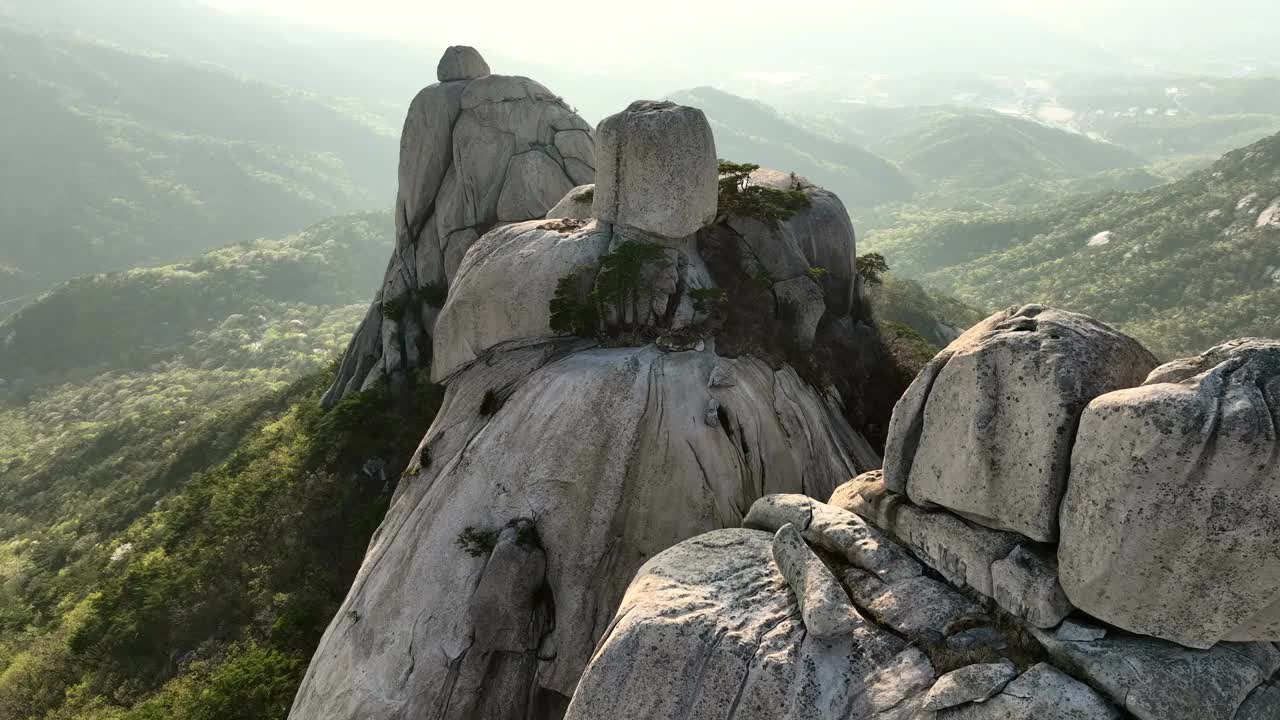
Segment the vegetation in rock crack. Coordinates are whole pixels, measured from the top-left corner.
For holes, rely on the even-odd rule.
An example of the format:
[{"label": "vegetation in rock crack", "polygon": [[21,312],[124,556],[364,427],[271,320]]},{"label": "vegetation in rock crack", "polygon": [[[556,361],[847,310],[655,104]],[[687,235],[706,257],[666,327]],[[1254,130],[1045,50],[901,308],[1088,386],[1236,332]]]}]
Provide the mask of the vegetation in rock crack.
[{"label": "vegetation in rock crack", "polygon": [[456,544],[463,552],[474,558],[481,558],[488,557],[492,552],[496,544],[499,532],[495,530],[485,531],[468,526],[457,536]]},{"label": "vegetation in rock crack", "polygon": [[572,272],[559,280],[549,306],[550,322],[550,329],[557,334],[590,337],[596,333],[599,325],[599,314],[595,303],[589,300],[594,284],[597,268],[591,265],[581,265]]},{"label": "vegetation in rock crack", "polygon": [[830,272],[827,268],[819,266],[815,266],[807,269],[806,274],[808,277],[816,282],[820,282],[825,278],[829,276]]},{"label": "vegetation in rock crack", "polygon": [[487,389],[484,394],[479,409],[479,414],[485,417],[494,416],[501,408],[503,403],[493,389]]},{"label": "vegetation in rock crack", "polygon": [[420,309],[423,305],[435,308],[442,308],[447,300],[448,290],[446,285],[433,283],[422,287],[409,290],[397,296],[382,301],[382,311],[383,317],[393,320],[399,320],[408,311],[412,309]]},{"label": "vegetation in rock crack", "polygon": [[648,282],[652,273],[670,265],[667,249],[655,243],[645,241],[627,240],[602,258],[599,273],[590,265],[580,266],[557,282],[556,290],[549,304],[550,326],[555,333],[590,337],[604,333],[606,329],[623,334],[633,334],[640,329],[641,302],[649,296]]},{"label": "vegetation in rock crack", "polygon": [[575,201],[581,203],[592,203],[594,199],[594,190],[592,187],[577,194],[574,198]]},{"label": "vegetation in rock crack", "polygon": [[690,298],[695,312],[706,315],[714,313],[723,307],[728,301],[728,295],[725,290],[715,287],[708,288],[694,288],[689,291]]},{"label": "vegetation in rock crack", "polygon": [[775,229],[783,222],[811,204],[793,174],[791,188],[783,190],[754,184],[750,178],[752,172],[759,169],[760,165],[720,160],[719,165],[720,178],[719,183],[718,213],[721,218],[735,216],[753,218]]}]

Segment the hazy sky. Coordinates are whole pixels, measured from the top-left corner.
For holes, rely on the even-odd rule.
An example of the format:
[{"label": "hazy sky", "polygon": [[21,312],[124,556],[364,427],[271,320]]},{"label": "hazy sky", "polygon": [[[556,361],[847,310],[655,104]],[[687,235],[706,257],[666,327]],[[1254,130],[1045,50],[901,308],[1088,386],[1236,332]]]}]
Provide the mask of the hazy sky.
[{"label": "hazy sky", "polygon": [[[883,39],[880,24],[895,34],[985,34],[993,29],[1016,35],[1035,27],[1116,45],[1150,43],[1166,48],[1200,43],[1213,33],[1249,32],[1251,27],[1266,28],[1277,16],[1275,0],[829,0],[792,3],[781,0],[645,0],[636,4],[604,1],[571,3],[530,0],[259,0],[205,0],[227,10],[262,13],[430,45],[461,44],[503,48],[508,54],[559,61],[574,58],[599,65],[632,64],[640,52],[661,58],[672,46],[702,42],[731,53],[730,37],[742,39],[739,60],[748,67],[756,56],[805,47],[785,42],[788,36],[807,36],[811,39],[857,37],[862,43]],[[767,64],[776,68],[779,59],[772,56]]]}]

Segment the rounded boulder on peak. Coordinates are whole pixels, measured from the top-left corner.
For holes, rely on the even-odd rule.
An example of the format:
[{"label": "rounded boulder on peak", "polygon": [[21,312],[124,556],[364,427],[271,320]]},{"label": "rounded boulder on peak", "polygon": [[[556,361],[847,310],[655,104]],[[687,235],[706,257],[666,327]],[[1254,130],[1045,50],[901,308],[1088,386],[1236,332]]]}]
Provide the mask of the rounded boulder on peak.
[{"label": "rounded boulder on peak", "polygon": [[474,47],[466,46],[449,46],[443,54],[437,66],[437,79],[441,82],[463,81],[472,80],[490,75],[490,69],[487,63],[481,55]]}]

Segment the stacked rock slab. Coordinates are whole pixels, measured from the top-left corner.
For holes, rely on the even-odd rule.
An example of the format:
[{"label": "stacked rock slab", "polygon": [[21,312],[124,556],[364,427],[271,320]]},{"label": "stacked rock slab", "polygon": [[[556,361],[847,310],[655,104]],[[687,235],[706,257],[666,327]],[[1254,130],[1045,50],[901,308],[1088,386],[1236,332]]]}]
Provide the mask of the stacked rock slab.
[{"label": "stacked rock slab", "polygon": [[[678,717],[688,720],[845,718],[849,720],[1172,720],[1179,718],[1246,720],[1277,717],[1280,647],[1270,643],[1226,643],[1204,652],[1074,619],[1045,631],[1010,616],[997,624],[993,606],[988,615],[947,584],[920,574],[884,581],[902,574],[902,558],[886,548],[893,540],[838,531],[849,524],[839,509],[803,497],[762,497],[748,513],[748,523],[765,530],[722,530],[693,538],[653,558],[638,572],[575,693],[567,717],[578,720]],[[957,646],[951,641],[983,629],[996,641],[982,647]],[[833,575],[844,583],[848,596],[832,591]],[[789,521],[809,515],[807,530]],[[783,522],[775,536],[767,529]],[[940,673],[941,662],[955,669]],[[836,497],[854,496],[845,488]]]},{"label": "stacked rock slab", "polygon": [[468,248],[495,225],[540,218],[573,187],[591,182],[594,176],[594,145],[591,127],[550,90],[528,78],[491,75],[487,64],[474,48],[455,46],[445,52],[436,71],[439,82],[426,88],[411,102],[401,140],[399,183],[395,212],[397,240],[383,283],[344,356],[335,382],[323,399],[324,406],[385,379],[397,385],[411,373],[430,364],[432,333],[438,311]]},{"label": "stacked rock slab", "polygon": [[1202,649],[1224,640],[1280,640],[1280,386],[1280,341],[1245,339],[1218,346],[1197,357],[1160,366],[1140,387],[1100,396],[1085,410],[1073,456],[1069,486],[1062,508],[1062,539],[1058,549],[1062,584],[1077,606],[1120,627]]},{"label": "stacked rock slab", "polygon": [[[658,555],[639,570],[581,681],[566,716],[570,720],[646,720],[652,718],[684,718],[688,720],[815,720],[884,717],[928,688],[935,677],[925,656],[891,633],[864,622],[842,636],[820,639],[807,630],[801,596],[794,593],[773,557],[774,538],[771,533],[749,530],[722,530],[690,539]],[[847,613],[858,614],[846,601]]]},{"label": "stacked rock slab", "polygon": [[1039,305],[1029,305],[996,314],[963,334],[927,365],[895,408],[886,447],[885,480],[888,489],[908,496],[918,506],[940,506],[987,527],[1016,532],[1038,542],[1053,542],[1058,536],[1058,508],[1066,488],[1070,455],[1077,423],[1086,404],[1100,394],[1137,385],[1156,364],[1155,358],[1134,340],[1088,317]]},{"label": "stacked rock slab", "polygon": [[[837,483],[880,462],[868,444],[845,422],[838,396],[811,388],[793,369],[749,356],[719,357],[710,339],[685,352],[667,352],[659,344],[603,348],[596,338],[557,337],[549,328],[549,303],[563,274],[586,266],[591,270],[627,239],[644,239],[686,259],[664,305],[683,304],[698,275],[695,225],[675,240],[635,227],[647,211],[643,204],[618,204],[627,211],[610,221],[557,218],[507,224],[471,242],[451,279],[450,293],[435,325],[433,375],[446,385],[445,400],[394,498],[349,594],[322,640],[290,713],[295,720],[388,720],[415,717],[464,720],[559,720],[635,569],[677,542],[714,529],[738,526],[756,498],[777,492],[827,497]],[[868,629],[866,637],[812,643],[816,659],[843,649],[869,669],[893,667],[867,683],[877,700],[844,691],[847,702],[893,704],[901,668],[891,662],[904,644],[893,635]],[[646,109],[648,123],[670,118],[674,130],[628,139],[624,121],[615,144],[643,158],[644,145],[687,130],[691,112]],[[650,177],[661,188],[687,184],[687,177]],[[775,677],[758,686],[763,698],[780,688]],[[695,187],[688,196],[706,198],[707,187]],[[715,173],[704,178],[714,201]],[[756,533],[770,553],[772,535]],[[686,216],[701,223],[705,211]]]}]

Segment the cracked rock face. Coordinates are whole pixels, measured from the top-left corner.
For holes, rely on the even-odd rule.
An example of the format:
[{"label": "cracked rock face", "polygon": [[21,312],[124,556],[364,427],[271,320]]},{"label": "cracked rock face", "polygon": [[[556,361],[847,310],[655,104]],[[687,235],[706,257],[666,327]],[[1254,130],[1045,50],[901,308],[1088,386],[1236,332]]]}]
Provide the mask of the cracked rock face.
[{"label": "cracked rock face", "polygon": [[1218,346],[1195,358],[1175,361],[1156,369],[1142,386],[1096,398],[1085,411],[1074,453],[1069,488],[1062,507],[1063,535],[1058,551],[1062,585],[1075,605],[1122,628],[1203,649],[1221,640],[1280,640],[1280,438],[1280,341],[1245,339]]},{"label": "cracked rock face", "polygon": [[712,131],[702,111],[668,102],[636,101],[625,110],[601,121],[597,134],[596,165],[598,172],[594,197],[593,215],[600,220],[630,227],[665,238],[677,239],[688,237],[713,221],[717,212],[719,168]]},{"label": "cracked rock face", "polygon": [[505,226],[486,235],[469,252],[455,277],[449,297],[437,320],[433,344],[432,378],[441,381],[462,366],[477,359],[487,350],[505,342],[549,336],[549,306],[559,279],[585,266],[598,270],[601,257],[608,251],[611,238],[609,233],[593,222],[554,220],[540,220]]},{"label": "cracked rock face", "polygon": [[795,174],[762,167],[750,174],[749,183],[779,190],[801,190],[810,203],[774,229],[750,217],[729,217],[728,224],[740,237],[748,255],[758,264],[760,269],[781,283],[810,277],[812,267],[824,270],[815,281],[822,293],[822,301],[817,304],[819,318],[823,307],[838,315],[848,314],[853,308],[859,282],[855,267],[856,257],[855,233],[846,208],[836,195]]},{"label": "cracked rock face", "polygon": [[714,532],[685,541],[654,558],[638,571],[578,688],[566,716],[570,720],[640,720],[650,718],[686,718],[690,720],[816,720],[877,717],[926,689],[934,675],[925,656],[893,635],[862,622],[853,631],[824,640],[805,630],[801,607],[772,557],[774,540],[768,532],[733,529]]},{"label": "cracked rock face", "polygon": [[895,407],[886,448],[885,481],[889,490],[908,495],[917,506],[940,506],[990,528],[1013,531],[1042,543],[1057,540],[1059,504],[1066,489],[1070,454],[1077,424],[1086,404],[1101,394],[1138,385],[1157,361],[1133,339],[1085,316],[1034,304],[999,312],[963,334],[927,365]]},{"label": "cracked rock face", "polygon": [[411,372],[429,366],[434,325],[444,298],[470,246],[497,224],[540,219],[573,187],[592,182],[595,173],[592,128],[551,91],[531,79],[489,74],[487,64],[473,48],[454,46],[441,58],[438,75],[441,81],[424,89],[412,102],[403,128],[396,207],[397,246],[374,302],[346,352],[335,382],[324,398],[325,406],[385,379],[400,384]]},{"label": "cracked rock face", "polygon": [[[385,720],[414,717],[490,720],[559,718],[633,574],[645,561],[681,541],[712,529],[737,526],[755,499],[770,493],[800,493],[826,497],[840,480],[877,461],[874,452],[847,426],[835,405],[807,387],[790,367],[775,371],[761,360],[719,358],[712,352],[666,353],[654,347],[594,349],[588,339],[547,339],[502,343],[449,378],[445,402],[415,461],[422,470],[404,478],[344,605],[318,648],[290,716],[296,720]],[[535,522],[537,542],[504,549],[504,529],[527,518]],[[491,390],[499,408],[489,416],[479,411]],[[475,541],[499,532],[496,547]],[[817,657],[833,652],[826,644],[813,645]],[[846,641],[844,653],[864,652]],[[760,532],[767,556],[771,536]],[[714,399],[715,423],[706,422]],[[794,602],[778,610],[789,616]]]}]

